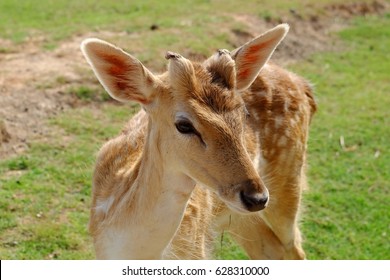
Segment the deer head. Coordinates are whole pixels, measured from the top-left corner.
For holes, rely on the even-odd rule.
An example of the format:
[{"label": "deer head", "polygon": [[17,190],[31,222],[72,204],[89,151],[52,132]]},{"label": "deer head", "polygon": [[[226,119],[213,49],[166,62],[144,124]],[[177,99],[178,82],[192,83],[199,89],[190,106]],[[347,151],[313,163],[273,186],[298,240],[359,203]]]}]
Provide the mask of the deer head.
[{"label": "deer head", "polygon": [[[154,151],[158,152],[164,168],[184,175],[195,182],[212,190],[231,208],[242,213],[254,212],[266,207],[268,200],[268,191],[254,167],[245,146],[245,125],[247,114],[240,92],[247,89],[254,80],[288,30],[288,25],[280,25],[232,52],[220,50],[203,63],[195,63],[178,54],[169,52],[165,55],[168,60],[168,71],[161,75],[155,75],[133,56],[106,42],[96,39],[88,39],[82,43],[82,50],[102,85],[113,98],[123,102],[134,101],[140,103],[149,116],[149,128],[146,143],[157,147]],[[153,161],[153,154],[148,157]]]}]

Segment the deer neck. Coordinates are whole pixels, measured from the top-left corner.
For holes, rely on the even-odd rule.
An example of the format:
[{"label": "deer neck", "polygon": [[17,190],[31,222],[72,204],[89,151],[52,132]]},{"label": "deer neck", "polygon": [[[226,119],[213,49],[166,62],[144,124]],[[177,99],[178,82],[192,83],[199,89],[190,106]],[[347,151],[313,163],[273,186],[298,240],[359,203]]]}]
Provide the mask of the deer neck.
[{"label": "deer neck", "polygon": [[[165,149],[159,144],[160,135],[160,131],[149,128],[149,132],[145,144],[140,164],[138,176],[135,182],[139,190],[137,200],[140,204],[141,211],[149,213],[153,215],[157,214],[166,216],[167,214],[171,214],[184,212],[185,207],[195,186],[195,182],[183,173],[170,166],[169,160],[164,157],[164,153]],[[182,209],[183,211],[178,212],[177,209]]]},{"label": "deer neck", "polygon": [[[145,144],[141,158],[140,169],[138,175],[138,183],[144,189],[143,193],[147,196],[153,195],[160,198],[166,193],[172,198],[175,198],[175,202],[180,202],[181,205],[183,197],[186,204],[195,186],[195,181],[180,171],[171,164],[169,159],[165,154],[167,150],[160,142],[163,132],[158,128],[154,128],[149,119],[148,132],[145,140]],[[151,204],[154,208],[155,203],[151,200]],[[178,205],[180,203],[173,203]]]},{"label": "deer neck", "polygon": [[131,187],[129,195],[125,202],[125,205],[131,205],[131,209],[127,212],[129,224],[125,225],[124,231],[125,239],[129,240],[128,245],[126,258],[132,258],[132,256],[148,259],[161,258],[165,249],[169,245],[177,230],[182,220],[188,202],[195,185],[194,181],[182,173],[171,168],[164,157],[164,148],[159,144],[160,135],[160,131],[149,126],[144,148],[140,159],[138,162],[139,169],[138,174]]}]

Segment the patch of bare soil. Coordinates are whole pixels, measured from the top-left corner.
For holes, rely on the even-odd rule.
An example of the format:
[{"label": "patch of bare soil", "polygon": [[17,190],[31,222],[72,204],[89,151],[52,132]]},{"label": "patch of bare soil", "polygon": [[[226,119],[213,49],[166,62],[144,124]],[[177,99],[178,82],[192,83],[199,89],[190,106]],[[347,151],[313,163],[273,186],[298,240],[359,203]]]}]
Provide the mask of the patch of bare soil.
[{"label": "patch of bare soil", "polygon": [[334,33],[347,27],[353,17],[372,15],[376,14],[379,15],[386,13],[389,9],[389,3],[382,0],[376,0],[368,3],[364,2],[360,3],[347,3],[333,4],[325,7],[321,10],[312,6],[312,12],[305,11],[305,15],[302,15],[300,11],[291,9],[288,16],[274,18],[270,16],[263,19],[256,17],[245,15],[235,15],[235,20],[249,27],[245,31],[237,30],[233,30],[233,38],[231,42],[233,46],[239,46],[257,35],[262,31],[271,28],[280,23],[288,23],[290,26],[290,31],[282,43],[281,47],[276,50],[273,58],[278,64],[285,65],[300,60],[305,59],[314,53],[339,50],[342,46],[333,37]]},{"label": "patch of bare soil", "polygon": [[[9,41],[0,39],[0,49],[8,51],[0,51],[0,159],[25,152],[28,148],[30,143],[37,141],[45,141],[49,136],[52,128],[46,125],[49,118],[69,108],[85,104],[73,95],[68,94],[68,89],[75,86],[86,85],[96,86],[96,80],[91,78],[89,69],[79,49],[80,44],[83,38],[93,36],[102,37],[97,33],[74,37],[69,41],[61,44],[55,51],[42,51],[41,45],[45,38],[33,38],[22,45],[16,46]],[[333,50],[337,48],[331,34],[335,31],[346,26],[351,17],[372,14],[381,14],[388,10],[388,3],[382,0],[377,0],[370,3],[337,4],[326,7],[320,13],[316,12],[311,16],[302,16],[299,11],[291,10],[290,15],[282,18],[261,18],[245,15],[233,15],[235,20],[245,26],[245,30],[231,30],[231,46],[239,46],[268,28],[275,26],[277,23],[286,22],[290,24],[291,29],[281,48],[275,53],[274,60],[283,65],[290,62],[306,58],[314,52]]]},{"label": "patch of bare soil", "polygon": [[[0,119],[2,136],[0,143],[0,158],[7,156],[24,152],[32,141],[39,140],[50,134],[49,128],[43,124],[47,119],[73,105],[76,101],[70,94],[64,94],[64,88],[69,84],[82,83],[80,76],[77,72],[83,62],[78,45],[77,40],[64,44],[53,52],[43,51],[39,48],[40,42],[31,40],[22,46],[14,47],[10,53],[0,53]],[[57,78],[62,82],[54,88],[49,87]]]}]

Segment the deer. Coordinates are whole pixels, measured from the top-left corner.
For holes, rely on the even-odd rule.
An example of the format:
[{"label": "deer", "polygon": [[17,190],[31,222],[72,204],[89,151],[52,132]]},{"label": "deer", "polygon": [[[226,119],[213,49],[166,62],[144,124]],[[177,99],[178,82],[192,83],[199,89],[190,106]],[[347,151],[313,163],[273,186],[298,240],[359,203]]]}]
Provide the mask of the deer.
[{"label": "deer", "polygon": [[115,45],[95,38],[85,39],[81,45],[81,50],[97,78],[111,97],[121,102],[137,102],[142,108],[124,127],[120,134],[103,145],[97,156],[94,172],[89,226],[97,259],[212,259],[216,237],[227,231],[252,259],[306,259],[299,226],[302,192],[307,188],[306,169],[306,156],[309,126],[316,107],[312,87],[305,79],[270,62],[270,57],[289,30],[288,24],[280,24],[232,51],[220,49],[203,62],[192,61],[179,54],[168,51],[165,57],[168,61],[167,71],[155,75],[136,58]]}]

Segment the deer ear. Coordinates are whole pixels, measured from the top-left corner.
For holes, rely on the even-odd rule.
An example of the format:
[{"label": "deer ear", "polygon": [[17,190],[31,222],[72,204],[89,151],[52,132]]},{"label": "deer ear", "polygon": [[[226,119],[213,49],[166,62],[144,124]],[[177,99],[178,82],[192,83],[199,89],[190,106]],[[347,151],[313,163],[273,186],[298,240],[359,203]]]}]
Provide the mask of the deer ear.
[{"label": "deer ear", "polygon": [[269,59],[277,46],[282,40],[288,32],[289,28],[288,24],[281,24],[248,42],[230,53],[236,64],[236,86],[237,90],[245,90],[250,86],[258,75],[260,71]]},{"label": "deer ear", "polygon": [[149,104],[152,100],[152,93],[161,81],[156,77],[134,57],[113,45],[98,39],[86,39],[81,45],[81,49],[84,55],[91,66],[95,74],[110,96],[117,100],[122,102],[135,101],[145,105]]}]

